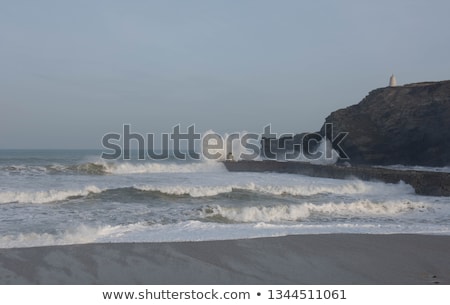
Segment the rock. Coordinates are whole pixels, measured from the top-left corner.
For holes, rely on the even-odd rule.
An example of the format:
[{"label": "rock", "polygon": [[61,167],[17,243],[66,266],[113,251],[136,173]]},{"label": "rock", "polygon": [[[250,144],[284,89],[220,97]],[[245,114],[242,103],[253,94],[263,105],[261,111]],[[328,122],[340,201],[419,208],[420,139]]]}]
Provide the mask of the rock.
[{"label": "rock", "polygon": [[[450,164],[450,81],[432,82],[418,83],[395,87],[389,87],[372,90],[359,104],[335,111],[328,116],[325,123],[332,123],[335,134],[348,131],[348,135],[340,145],[349,158],[351,164],[386,165],[401,164],[405,165],[444,166]],[[325,134],[324,125],[321,130],[321,135]]]}]

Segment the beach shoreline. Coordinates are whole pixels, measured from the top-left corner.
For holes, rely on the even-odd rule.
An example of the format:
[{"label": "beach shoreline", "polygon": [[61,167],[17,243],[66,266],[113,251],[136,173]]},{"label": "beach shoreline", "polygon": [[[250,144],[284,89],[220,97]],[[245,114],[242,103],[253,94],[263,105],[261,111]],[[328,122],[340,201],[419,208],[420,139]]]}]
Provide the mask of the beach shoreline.
[{"label": "beach shoreline", "polygon": [[143,284],[187,285],[198,284],[220,285],[233,284],[264,284],[268,285],[289,284],[439,284],[450,284],[450,236],[409,234],[377,235],[373,234],[319,234],[216,241],[145,243],[107,243],[0,249],[0,284]]}]

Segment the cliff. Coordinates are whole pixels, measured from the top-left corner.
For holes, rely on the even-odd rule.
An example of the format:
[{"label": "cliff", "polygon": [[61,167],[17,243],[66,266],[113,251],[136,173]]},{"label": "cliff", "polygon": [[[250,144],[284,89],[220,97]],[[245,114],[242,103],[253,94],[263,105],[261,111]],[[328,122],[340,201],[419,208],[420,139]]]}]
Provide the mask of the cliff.
[{"label": "cliff", "polygon": [[[325,123],[332,123],[335,135],[341,132],[348,132],[347,137],[339,144],[348,156],[351,164],[388,165],[397,164],[431,166],[444,166],[450,164],[450,81],[442,81],[411,84],[402,86],[376,89],[369,93],[359,104],[335,111],[328,116]],[[321,130],[321,134],[325,134],[325,124]]]}]

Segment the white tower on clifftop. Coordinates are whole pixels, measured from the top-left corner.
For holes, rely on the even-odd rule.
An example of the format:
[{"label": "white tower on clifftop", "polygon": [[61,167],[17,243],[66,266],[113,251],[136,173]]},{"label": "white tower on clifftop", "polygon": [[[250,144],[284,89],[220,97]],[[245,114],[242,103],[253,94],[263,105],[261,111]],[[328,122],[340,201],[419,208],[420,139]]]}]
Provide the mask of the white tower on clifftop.
[{"label": "white tower on clifftop", "polygon": [[391,87],[395,87],[397,86],[397,82],[395,76],[392,74],[389,81],[389,86]]}]

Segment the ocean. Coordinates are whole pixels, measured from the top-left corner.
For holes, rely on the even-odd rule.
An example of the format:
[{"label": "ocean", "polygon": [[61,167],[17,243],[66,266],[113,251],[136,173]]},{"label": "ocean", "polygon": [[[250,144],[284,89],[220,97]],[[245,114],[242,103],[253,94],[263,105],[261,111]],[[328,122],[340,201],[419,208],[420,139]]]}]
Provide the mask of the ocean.
[{"label": "ocean", "polygon": [[0,150],[0,248],[89,243],[189,241],[239,239],[299,234],[348,233],[378,234],[411,233],[450,235],[450,197],[416,196],[412,187],[404,183],[392,184],[354,180],[340,180],[317,178],[291,174],[228,172],[221,162],[184,160],[108,161],[101,159],[101,151],[91,150]]}]

